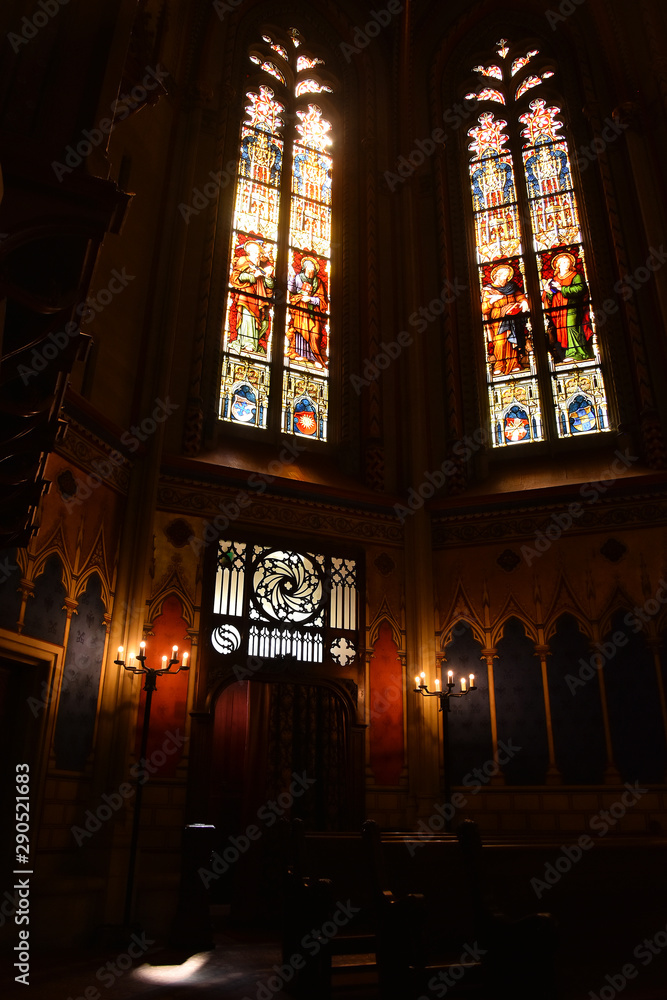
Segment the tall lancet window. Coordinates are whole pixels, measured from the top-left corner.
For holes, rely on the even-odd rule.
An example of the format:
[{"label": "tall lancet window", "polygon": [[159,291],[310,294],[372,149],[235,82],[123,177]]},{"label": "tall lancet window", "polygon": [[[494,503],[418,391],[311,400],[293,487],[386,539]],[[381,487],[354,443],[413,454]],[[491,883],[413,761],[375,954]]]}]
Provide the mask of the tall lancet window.
[{"label": "tall lancet window", "polygon": [[552,86],[554,67],[538,50],[512,45],[502,38],[487,65],[474,66],[478,87],[465,97],[480,101],[478,119],[468,131],[469,168],[493,445],[499,447],[554,438],[570,438],[609,430],[606,396],[589,294],[586,259],[564,125]]},{"label": "tall lancet window", "polygon": [[251,78],[257,85],[249,91],[241,128],[223,344],[223,362],[219,417],[233,423],[325,442],[328,435],[331,238],[332,127],[326,113],[330,82],[324,74],[324,60],[306,54],[304,41],[294,28],[282,40],[266,35],[250,49],[250,60],[258,68]]}]

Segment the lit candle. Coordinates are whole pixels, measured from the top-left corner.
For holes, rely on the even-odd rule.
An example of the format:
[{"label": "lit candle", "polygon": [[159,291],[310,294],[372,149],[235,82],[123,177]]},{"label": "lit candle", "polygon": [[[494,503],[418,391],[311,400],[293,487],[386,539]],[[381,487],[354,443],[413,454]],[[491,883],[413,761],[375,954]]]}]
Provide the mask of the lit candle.
[{"label": "lit candle", "polygon": [[141,652],[139,653],[140,657],[145,655],[145,651],[146,643],[145,641],[141,641],[140,644],[140,648]]},{"label": "lit candle", "polygon": [[179,646],[175,645],[172,647],[172,651],[173,655],[172,658],[176,658],[175,654],[178,652],[178,647]]},{"label": "lit candle", "polygon": [[440,691],[440,680],[441,679],[437,678],[435,680],[435,685],[436,691]]},{"label": "lit candle", "polygon": [[183,654],[182,659],[182,665],[185,667],[187,665],[188,653],[186,650]]},{"label": "lit candle", "polygon": [[132,651],[129,656],[129,665],[131,666],[133,662],[135,654]]},{"label": "lit candle", "polygon": [[168,656],[164,655],[162,657],[162,667],[163,669],[166,667],[167,661],[167,657]]},{"label": "lit candle", "polygon": [[423,687],[427,687],[426,680],[426,675],[424,671],[422,671],[420,675],[421,680],[421,684]]},{"label": "lit candle", "polygon": [[454,682],[453,681],[453,672],[454,671],[450,670],[447,675],[448,679],[448,686],[452,686]]},{"label": "lit candle", "polygon": [[417,676],[415,678],[415,686],[416,688],[420,688],[420,678],[421,677]]},{"label": "lit candle", "polygon": [[463,676],[461,679],[461,691],[464,692],[467,690],[466,685],[466,680]]},{"label": "lit candle", "polygon": [[469,676],[469,681],[471,689],[473,686],[474,688],[474,674],[471,673]]},{"label": "lit candle", "polygon": [[122,645],[118,647],[118,658],[121,659],[122,659],[122,655],[124,650],[124,648]]}]

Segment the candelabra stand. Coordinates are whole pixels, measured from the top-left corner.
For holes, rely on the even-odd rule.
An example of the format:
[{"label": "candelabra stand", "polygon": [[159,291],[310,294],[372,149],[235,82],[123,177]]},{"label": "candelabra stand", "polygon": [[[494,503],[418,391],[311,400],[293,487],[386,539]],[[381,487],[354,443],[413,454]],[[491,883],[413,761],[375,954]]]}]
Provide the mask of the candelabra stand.
[{"label": "candelabra stand", "polygon": [[[454,691],[455,683],[453,677],[453,671],[449,670],[447,675],[448,679],[446,689],[441,689],[439,677],[435,679],[436,690],[432,692],[428,689],[425,671],[415,678],[415,685],[414,692],[426,697],[436,697],[440,699],[439,710],[442,714],[443,733],[444,777],[444,790],[445,806],[451,807],[451,785],[449,759],[449,730],[448,717],[451,710],[450,705],[450,699],[464,697],[471,692],[477,690],[474,681],[474,674],[470,674],[468,682],[464,676],[460,680],[460,691]],[[445,828],[450,833],[451,827],[450,808],[446,809]]]},{"label": "candelabra stand", "polygon": [[[182,664],[175,670],[170,669],[181,662],[177,657],[178,647],[173,645],[171,658],[167,664],[167,655],[162,657],[162,667],[157,669],[146,666],[146,643],[142,641],[140,645],[140,652],[135,659],[142,665],[138,668],[132,664],[136,657],[131,653],[127,664],[123,658],[124,647],[118,647],[118,657],[114,663],[135,674],[144,675],[146,679],[144,687],[146,694],[139,759],[142,767],[146,757],[150,720],[152,696],[156,688],[156,679],[167,674],[174,676],[182,670],[189,670],[187,663],[188,653],[184,651]],[[133,889],[135,872],[143,789],[143,782],[138,774],[137,781],[136,796],[132,828],[123,922],[125,927],[129,927],[131,918]]]}]

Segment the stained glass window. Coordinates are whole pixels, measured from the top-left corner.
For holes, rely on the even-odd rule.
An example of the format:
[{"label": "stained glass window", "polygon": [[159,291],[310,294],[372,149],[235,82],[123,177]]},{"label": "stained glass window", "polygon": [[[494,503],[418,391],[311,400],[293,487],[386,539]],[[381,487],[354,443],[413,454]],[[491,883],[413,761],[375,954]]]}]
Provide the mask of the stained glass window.
[{"label": "stained glass window", "polygon": [[[526,51],[502,38],[495,49],[501,63],[473,69],[498,81],[492,89],[481,82],[474,94],[481,106],[476,122],[468,129],[469,168],[493,445],[498,448],[555,436],[566,438],[609,430],[607,402],[593,315],[590,306],[586,259],[561,110],[546,93],[530,93],[555,74],[537,49]],[[485,106],[486,101],[506,105],[502,109]]]},{"label": "stained glass window", "polygon": [[358,648],[358,624],[357,565],[354,559],[326,555],[320,552],[299,552],[278,547],[222,539],[218,545],[215,588],[213,602],[213,626],[210,638],[213,648],[224,657],[239,653],[262,659],[290,658],[303,663],[323,663],[326,657],[343,667],[353,662]]},{"label": "stained glass window", "polygon": [[[322,74],[323,60],[303,53],[304,40],[294,28],[280,41],[267,34],[253,47],[249,58],[257,69],[257,84],[249,91],[241,130],[223,343],[223,358],[219,416],[224,421],[324,441],[328,438],[331,249],[332,126],[322,102],[334,91]],[[286,286],[286,297],[277,293]]]}]

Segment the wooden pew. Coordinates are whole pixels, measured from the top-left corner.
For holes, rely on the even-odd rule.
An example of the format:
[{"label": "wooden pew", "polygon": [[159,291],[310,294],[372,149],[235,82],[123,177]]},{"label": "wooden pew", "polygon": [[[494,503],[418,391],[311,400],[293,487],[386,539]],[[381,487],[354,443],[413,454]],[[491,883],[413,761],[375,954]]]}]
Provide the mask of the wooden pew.
[{"label": "wooden pew", "polygon": [[331,916],[334,907],[333,886],[330,879],[303,875],[303,848],[306,828],[301,820],[295,820],[290,824],[282,824],[282,833],[287,841],[286,849],[287,861],[284,881],[282,937],[282,964],[296,966],[294,978],[283,987],[292,996],[306,1000],[317,997],[328,1000],[331,992],[331,949],[323,946],[313,955],[314,945],[305,949],[303,942],[314,928],[320,928]]},{"label": "wooden pew", "polygon": [[377,970],[381,1000],[414,1000],[425,988],[425,959],[424,948],[425,900],[422,894],[409,894],[399,899],[390,888],[384,864],[380,827],[373,821],[366,821],[362,827],[362,838],[366,862],[372,883],[373,905],[375,924]]},{"label": "wooden pew", "polygon": [[481,961],[489,996],[501,1000],[554,1000],[558,995],[556,961],[557,937],[555,919],[549,913],[533,913],[515,920],[503,914],[495,902],[486,868],[479,829],[473,820],[465,820],[458,826],[457,833],[471,892],[474,915],[474,933],[481,949],[486,952]]}]

